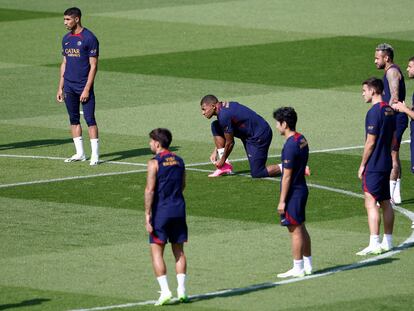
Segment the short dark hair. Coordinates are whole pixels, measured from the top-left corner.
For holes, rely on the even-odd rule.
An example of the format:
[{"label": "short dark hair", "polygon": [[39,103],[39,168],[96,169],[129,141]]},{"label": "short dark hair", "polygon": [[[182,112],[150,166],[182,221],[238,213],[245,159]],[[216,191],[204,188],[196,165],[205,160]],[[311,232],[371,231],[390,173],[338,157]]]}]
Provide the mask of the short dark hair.
[{"label": "short dark hair", "polygon": [[410,61],[408,62],[414,61],[414,56],[413,56],[411,57],[410,57],[408,61]]},{"label": "short dark hair", "polygon": [[159,142],[162,148],[168,148],[170,145],[172,141],[172,135],[170,131],[168,129],[164,128],[156,128],[149,133],[149,137],[155,141]]},{"label": "short dark hair", "polygon": [[279,122],[279,123],[286,122],[290,130],[295,131],[296,129],[297,118],[297,114],[293,107],[280,107],[273,112],[273,116],[275,120]]},{"label": "short dark hair", "polygon": [[207,95],[202,98],[200,102],[200,105],[203,105],[204,103],[209,104],[213,104],[218,103],[218,98],[216,96],[209,94],[211,95]]},{"label": "short dark hair", "polygon": [[80,9],[76,7],[72,7],[67,9],[66,9],[64,13],[64,16],[73,16],[81,18],[82,14]]},{"label": "short dark hair", "polygon": [[394,50],[392,46],[386,43],[381,43],[376,47],[376,51],[380,51],[387,55],[392,61],[394,57]]},{"label": "short dark hair", "polygon": [[372,78],[369,78],[362,83],[362,85],[367,85],[369,88],[374,90],[376,94],[382,95],[384,89],[384,85],[382,80],[375,77],[370,77]]}]

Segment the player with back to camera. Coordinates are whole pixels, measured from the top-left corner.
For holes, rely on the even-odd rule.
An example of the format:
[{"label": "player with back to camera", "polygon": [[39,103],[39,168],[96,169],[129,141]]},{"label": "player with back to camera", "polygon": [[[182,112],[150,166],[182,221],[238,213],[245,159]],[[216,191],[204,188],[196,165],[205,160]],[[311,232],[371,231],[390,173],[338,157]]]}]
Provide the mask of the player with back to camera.
[{"label": "player with back to camera", "polygon": [[[406,91],[404,77],[399,67],[394,62],[394,50],[390,44],[383,43],[376,46],[375,57],[375,64],[378,69],[384,69],[384,74],[383,78],[384,90],[382,100],[390,105],[399,102],[397,101],[403,102],[405,99]],[[403,113],[396,113],[396,127],[392,149],[392,167],[389,184],[390,190],[391,202],[398,204],[401,204],[401,195],[400,191],[401,185],[401,164],[399,156],[399,150],[403,134],[408,125],[408,117]]]},{"label": "player with back to camera", "polygon": [[[366,136],[364,149],[360,166],[358,172],[358,176],[362,181],[362,188],[364,192],[365,202],[365,207],[367,212],[370,235],[369,245],[364,249],[358,252],[357,255],[364,256],[370,254],[377,254],[393,249],[392,238],[394,222],[394,211],[390,203],[390,197],[389,177],[392,167],[392,144],[396,123],[395,111],[386,103],[382,100],[383,86],[383,81],[374,77],[364,81],[362,84],[362,95],[366,103],[370,103],[371,107],[366,114],[365,125]],[[382,211],[384,227],[384,234],[381,244],[379,240],[381,217],[379,211],[380,207]]]},{"label": "player with back to camera", "polygon": [[305,225],[305,212],[308,195],[308,190],[305,177],[305,172],[309,155],[309,147],[306,138],[301,134],[296,132],[297,114],[293,108],[289,107],[282,107],[274,111],[273,116],[276,121],[276,127],[278,131],[286,140],[282,150],[282,174],[280,188],[280,196],[277,211],[280,216],[280,222],[282,226],[286,226],[290,234],[293,260],[293,268],[286,272],[278,274],[277,277],[281,278],[296,277],[301,277],[312,274],[311,239]]},{"label": "player with back to camera", "polygon": [[183,194],[185,186],[185,168],[183,160],[178,156],[168,150],[172,140],[172,135],[169,130],[162,128],[153,129],[149,134],[150,140],[149,144],[152,152],[156,156],[148,161],[148,169],[146,186],[145,191],[145,223],[146,229],[149,235],[153,268],[158,282],[161,289],[161,293],[156,305],[163,305],[171,301],[172,295],[168,285],[166,264],[163,256],[166,243],[170,242],[175,260],[176,275],[178,284],[177,291],[177,296],[180,302],[188,302],[185,286],[187,263],[186,257],[184,253],[184,244],[187,240],[188,236],[186,220],[186,206]]},{"label": "player with back to camera", "polygon": [[80,122],[80,104],[82,104],[84,117],[87,124],[91,146],[91,151],[90,165],[93,166],[99,164],[99,146],[98,129],[95,117],[95,105],[94,82],[97,71],[99,51],[99,43],[95,35],[81,24],[81,12],[79,8],[74,7],[67,9],[64,13],[64,23],[66,27],[70,32],[65,35],[62,41],[62,51],[63,59],[60,69],[60,79],[56,98],[58,102],[65,102],[71,125],[71,132],[75,147],[77,153],[64,161],[66,162],[85,161],[86,158],[83,146],[82,129]]}]

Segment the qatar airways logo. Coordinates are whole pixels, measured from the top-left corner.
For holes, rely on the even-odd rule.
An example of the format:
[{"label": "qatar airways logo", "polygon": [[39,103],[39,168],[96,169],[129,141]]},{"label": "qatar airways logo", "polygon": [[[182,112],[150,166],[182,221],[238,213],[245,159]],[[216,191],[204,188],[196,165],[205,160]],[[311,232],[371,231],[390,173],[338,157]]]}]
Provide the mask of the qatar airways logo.
[{"label": "qatar airways logo", "polygon": [[78,48],[67,48],[63,51],[65,51],[66,56],[71,57],[80,57],[80,49]]}]

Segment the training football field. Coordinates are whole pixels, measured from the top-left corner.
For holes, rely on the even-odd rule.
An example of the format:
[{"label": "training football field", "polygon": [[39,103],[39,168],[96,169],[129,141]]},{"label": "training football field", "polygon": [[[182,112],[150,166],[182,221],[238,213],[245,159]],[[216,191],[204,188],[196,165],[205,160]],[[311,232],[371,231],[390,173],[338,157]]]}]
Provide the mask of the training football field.
[{"label": "training football field", "polygon": [[[144,225],[144,194],[147,161],[152,157],[148,144],[148,133],[155,127],[168,127],[173,133],[172,150],[184,158],[187,166],[187,187],[185,191],[190,241],[185,246],[189,265],[187,287],[191,303],[166,306],[168,310],[221,311],[252,310],[414,310],[414,235],[410,225],[414,219],[414,176],[410,171],[410,150],[407,142],[401,146],[403,201],[396,213],[394,239],[395,251],[378,256],[359,257],[354,254],[368,245],[369,235],[360,182],[357,176],[364,140],[364,121],[369,105],[364,103],[361,94],[361,82],[372,75],[382,78],[383,73],[374,67],[375,46],[385,41],[395,47],[395,61],[405,71],[408,58],[414,55],[412,0],[387,1],[383,0],[292,0],[124,0],[120,1],[0,0],[0,310],[153,310],[159,288],[152,271],[147,235]],[[220,178],[206,177],[215,167],[207,163],[213,147],[209,122],[201,114],[199,101],[205,94],[215,94],[219,99],[237,101],[254,109],[272,125],[274,134],[268,163],[278,163],[284,139],[276,133],[272,112],[280,106],[293,106],[299,114],[298,130],[307,137],[311,151],[309,165],[313,173],[308,179],[310,194],[307,207],[307,226],[312,239],[314,276],[289,281],[277,279],[276,274],[291,268],[290,240],[286,229],[279,225],[276,211],[280,184],[278,179],[251,180],[242,143],[238,140],[231,156],[236,174]],[[61,58],[61,41],[66,31],[63,24],[63,12],[70,4],[82,8],[84,26],[93,31],[100,41],[99,69],[95,85],[102,165],[90,167],[89,162],[63,163],[74,152],[65,105],[55,102]],[[175,295],[176,284],[172,253],[166,248],[170,287]],[[91,154],[86,126],[82,119],[86,152]],[[414,90],[414,81],[406,81],[408,103]],[[403,140],[410,139],[408,129]]]}]

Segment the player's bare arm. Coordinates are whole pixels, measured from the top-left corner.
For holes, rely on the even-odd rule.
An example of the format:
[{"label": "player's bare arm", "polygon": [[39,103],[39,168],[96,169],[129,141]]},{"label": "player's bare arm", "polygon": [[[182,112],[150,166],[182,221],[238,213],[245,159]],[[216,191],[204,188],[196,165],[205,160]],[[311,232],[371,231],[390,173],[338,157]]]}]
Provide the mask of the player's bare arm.
[{"label": "player's bare arm", "polygon": [[158,164],[156,160],[151,160],[148,162],[147,175],[147,181],[144,195],[145,217],[145,224],[147,232],[151,233],[153,230],[151,223],[152,206],[154,198],[154,194],[156,185],[156,179],[158,168]]},{"label": "player's bare arm", "polygon": [[58,88],[56,98],[59,103],[62,103],[64,100],[63,94],[64,80],[64,76],[66,65],[66,57],[63,57],[63,59],[60,68],[60,76]]},{"label": "player's bare arm", "polygon": [[412,119],[414,119],[414,111],[410,109],[410,108],[406,106],[405,102],[398,102],[394,104],[393,103],[392,108],[400,112],[402,112],[406,114]]},{"label": "player's bare arm", "polygon": [[390,98],[390,103],[393,103],[398,102],[399,94],[399,81],[401,80],[401,76],[399,72],[396,68],[390,68],[387,72],[386,74],[389,85],[391,97]]},{"label": "player's bare arm", "polygon": [[234,137],[233,133],[224,133],[225,141],[224,151],[223,155],[216,165],[218,168],[222,167],[232,151],[234,144]]},{"label": "player's bare arm", "polygon": [[284,168],[282,181],[280,182],[282,183],[280,197],[278,206],[277,211],[279,214],[283,214],[285,211],[286,203],[286,199],[290,188],[293,170],[291,169]]},{"label": "player's bare arm", "polygon": [[363,155],[362,158],[360,167],[358,173],[358,178],[362,180],[362,176],[364,172],[365,168],[365,166],[373,151],[375,147],[376,139],[376,135],[371,134],[367,134],[366,142],[365,142]]},{"label": "player's bare arm", "polygon": [[89,96],[90,90],[94,82],[97,71],[98,65],[98,57],[89,57],[90,69],[88,76],[87,82],[83,91],[80,97],[80,101],[82,102],[86,102],[88,100]]}]

